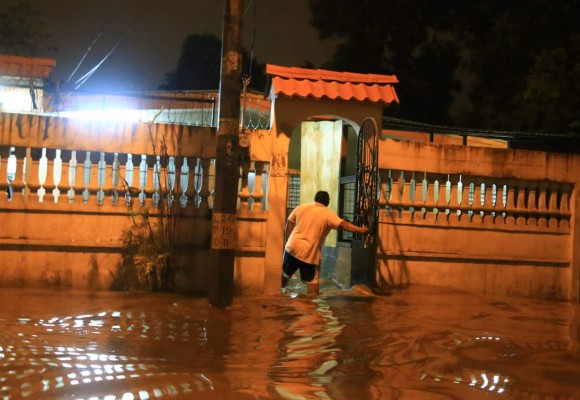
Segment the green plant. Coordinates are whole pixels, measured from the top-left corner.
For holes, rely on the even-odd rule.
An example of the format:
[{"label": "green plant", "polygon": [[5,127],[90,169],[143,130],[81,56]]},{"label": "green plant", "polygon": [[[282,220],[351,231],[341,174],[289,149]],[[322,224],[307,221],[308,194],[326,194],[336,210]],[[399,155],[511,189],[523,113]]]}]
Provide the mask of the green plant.
[{"label": "green plant", "polygon": [[[111,290],[129,290],[133,289],[157,291],[173,291],[174,275],[175,268],[173,252],[175,245],[175,230],[180,208],[173,195],[173,186],[179,182],[178,170],[175,174],[175,179],[171,182],[167,173],[170,157],[168,153],[165,137],[161,138],[159,152],[156,148],[150,123],[149,128],[150,139],[153,144],[154,159],[157,160],[157,166],[154,170],[154,178],[158,185],[152,213],[149,207],[141,207],[135,211],[132,200],[128,204],[131,226],[122,233],[122,244],[121,259],[112,277]],[[132,194],[138,193],[138,189],[129,187],[126,181],[122,180],[127,193]],[[175,141],[175,130],[171,136]]]},{"label": "green plant", "polygon": [[130,210],[130,214],[132,221],[131,227],[123,232],[122,239],[123,243],[122,266],[127,274],[134,274],[134,279],[129,279],[137,289],[146,289],[154,291],[164,291],[171,290],[173,286],[172,271],[172,241],[168,231],[166,217],[158,214],[153,217],[157,221],[152,221],[148,208],[143,207],[136,211]]}]

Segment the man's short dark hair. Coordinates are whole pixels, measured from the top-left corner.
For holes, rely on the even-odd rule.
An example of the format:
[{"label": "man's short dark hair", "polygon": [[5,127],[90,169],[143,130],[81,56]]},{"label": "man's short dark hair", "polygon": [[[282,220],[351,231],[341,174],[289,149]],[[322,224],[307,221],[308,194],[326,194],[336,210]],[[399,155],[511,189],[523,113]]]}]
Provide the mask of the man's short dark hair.
[{"label": "man's short dark hair", "polygon": [[330,200],[328,192],[324,191],[318,191],[315,195],[314,200],[315,202],[323,204],[324,206],[328,206]]}]

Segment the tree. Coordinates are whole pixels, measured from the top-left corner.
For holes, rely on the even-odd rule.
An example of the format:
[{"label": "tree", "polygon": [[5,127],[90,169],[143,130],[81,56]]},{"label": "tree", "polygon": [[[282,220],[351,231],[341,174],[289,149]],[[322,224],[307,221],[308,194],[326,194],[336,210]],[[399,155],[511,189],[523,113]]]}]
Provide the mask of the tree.
[{"label": "tree", "polygon": [[186,38],[182,46],[181,54],[175,70],[167,73],[165,82],[160,88],[166,90],[213,90],[218,88],[219,84],[219,75],[221,59],[221,42],[219,38],[214,35],[208,34],[201,34],[199,35],[191,35]]},{"label": "tree", "polygon": [[[219,85],[221,62],[221,40],[214,34],[196,34],[188,36],[183,43],[181,52],[176,69],[166,74],[165,82],[161,85],[160,89],[165,90],[217,90]],[[265,79],[264,66],[259,64],[255,58],[252,61],[252,74],[250,82],[250,87],[259,90],[263,90],[265,85]],[[246,51],[243,52],[243,71],[249,73],[250,59]]]},{"label": "tree", "polygon": [[24,56],[32,57],[37,55],[43,48],[45,42],[50,36],[42,33],[39,29],[43,24],[38,20],[38,13],[34,11],[26,1],[22,0],[17,4],[0,11],[0,53],[4,54]]},{"label": "tree", "polygon": [[312,16],[311,23],[318,30],[321,39],[337,38],[340,42],[332,59],[323,68],[364,73],[395,74],[399,79],[397,90],[402,104],[394,110],[389,110],[389,114],[434,123],[446,123],[449,119],[447,111],[453,100],[453,92],[462,88],[454,74],[459,62],[457,46],[445,25],[450,16],[444,12],[447,8],[434,3],[417,0],[398,1],[372,0],[365,0],[355,4],[346,0],[310,0]]},{"label": "tree", "polygon": [[[579,118],[577,114],[580,93],[578,89],[580,17],[580,0],[507,0],[499,1],[477,0],[470,1],[448,0],[444,3],[415,0],[363,0],[355,5],[345,0],[310,0],[312,16],[311,23],[318,31],[321,39],[336,38],[341,42],[326,68],[359,72],[394,74],[400,79],[397,88],[401,104],[397,111],[401,117],[432,123],[448,123],[482,129],[542,131],[560,133],[578,129]],[[469,101],[462,104],[453,104],[453,98],[463,88]],[[451,114],[452,106],[461,111]]]},{"label": "tree", "polygon": [[466,51],[466,68],[475,79],[469,95],[472,107],[460,120],[475,127],[495,129],[540,131],[556,133],[567,133],[578,119],[577,113],[580,94],[577,81],[580,50],[577,37],[580,33],[580,1],[514,0],[498,2],[488,2],[480,0],[464,15],[460,25],[466,29],[464,44]]},{"label": "tree", "polygon": [[580,108],[580,64],[580,49],[580,35],[576,35],[572,40],[571,48],[577,47],[575,51],[569,52],[562,48],[555,48],[541,52],[535,59],[526,80],[526,87],[523,93],[524,102],[519,112],[524,127],[534,127],[544,131],[553,132],[563,132],[572,131],[580,135],[580,116],[578,112]]}]

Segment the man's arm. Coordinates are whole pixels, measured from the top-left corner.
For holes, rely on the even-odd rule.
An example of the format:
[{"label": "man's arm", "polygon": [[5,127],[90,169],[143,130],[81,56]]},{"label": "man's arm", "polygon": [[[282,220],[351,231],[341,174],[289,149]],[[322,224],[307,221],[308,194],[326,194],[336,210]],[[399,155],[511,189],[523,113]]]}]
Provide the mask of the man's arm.
[{"label": "man's arm", "polygon": [[369,231],[367,227],[359,227],[353,224],[346,220],[344,220],[339,224],[339,229],[341,229],[352,232],[361,234],[365,234],[369,233]]},{"label": "man's arm", "polygon": [[286,225],[285,236],[286,240],[288,239],[295,226],[295,223],[288,220],[287,219]]}]

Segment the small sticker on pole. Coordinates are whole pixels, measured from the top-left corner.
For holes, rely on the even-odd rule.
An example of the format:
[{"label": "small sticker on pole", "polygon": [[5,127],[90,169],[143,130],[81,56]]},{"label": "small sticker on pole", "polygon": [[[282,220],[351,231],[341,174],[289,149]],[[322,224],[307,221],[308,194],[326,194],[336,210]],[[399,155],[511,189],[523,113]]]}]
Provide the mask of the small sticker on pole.
[{"label": "small sticker on pole", "polygon": [[219,213],[213,212],[211,249],[235,249],[237,244],[236,235],[237,230],[236,227],[236,223],[237,219],[236,214]]},{"label": "small sticker on pole", "polygon": [[287,158],[288,158],[287,154],[273,154],[271,159],[270,168],[270,176],[275,177],[282,177],[287,176],[288,170],[288,162]]}]

